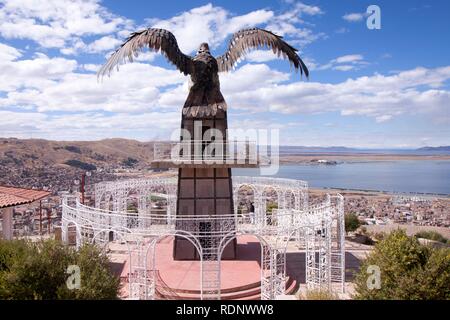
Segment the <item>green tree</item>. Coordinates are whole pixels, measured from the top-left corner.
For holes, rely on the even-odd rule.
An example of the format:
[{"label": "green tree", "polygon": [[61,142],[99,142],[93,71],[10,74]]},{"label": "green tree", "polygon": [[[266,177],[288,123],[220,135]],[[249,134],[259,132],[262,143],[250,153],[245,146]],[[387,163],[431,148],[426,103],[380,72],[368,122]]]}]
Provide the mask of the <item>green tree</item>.
[{"label": "green tree", "polygon": [[75,264],[80,267],[81,275],[81,285],[79,290],[69,290],[66,285],[62,286],[58,288],[58,299],[116,299],[120,288],[120,279],[112,274],[110,268],[110,262],[106,254],[102,253],[99,248],[93,245],[84,245],[77,251],[76,262]]},{"label": "green tree", "polygon": [[[355,299],[404,299],[408,300],[427,299],[450,299],[450,249],[437,249],[427,246],[421,245],[415,237],[408,237],[404,230],[396,230],[390,234],[376,245],[371,253],[362,264],[360,270],[355,279]],[[378,266],[380,271],[380,289],[374,288],[371,290],[367,284],[368,277],[372,275],[367,273],[369,266]]]},{"label": "green tree", "polygon": [[[113,299],[117,297],[120,286],[119,279],[111,273],[108,258],[96,247],[92,245],[84,245],[77,251],[53,240],[48,240],[35,243],[24,241],[0,241],[0,299]],[[66,283],[69,276],[66,272],[69,265],[77,265],[80,269],[81,285],[79,289],[69,290]]]},{"label": "green tree", "polygon": [[275,202],[269,202],[267,205],[267,209],[266,207],[267,213],[272,214],[272,213],[274,209],[278,209],[278,204]]},{"label": "green tree", "polygon": [[355,231],[361,224],[356,214],[354,213],[348,213],[346,214],[345,215],[345,228],[346,232],[348,232]]}]

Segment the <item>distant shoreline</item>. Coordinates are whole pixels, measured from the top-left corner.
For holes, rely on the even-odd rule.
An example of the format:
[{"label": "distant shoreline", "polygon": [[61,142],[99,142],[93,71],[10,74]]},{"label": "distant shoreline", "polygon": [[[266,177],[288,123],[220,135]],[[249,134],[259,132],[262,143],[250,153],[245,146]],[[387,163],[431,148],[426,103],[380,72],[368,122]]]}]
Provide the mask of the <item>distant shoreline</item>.
[{"label": "distant shoreline", "polygon": [[310,163],[314,160],[322,159],[334,161],[356,162],[367,161],[405,161],[418,160],[423,161],[436,160],[440,160],[445,161],[450,160],[450,155],[433,155],[389,154],[369,154],[347,153],[316,153],[312,154],[285,155],[281,154],[280,157],[280,164],[301,164]]},{"label": "distant shoreline", "polygon": [[[309,191],[312,192],[322,193],[339,192],[349,194],[369,196],[414,196],[433,197],[446,199],[450,199],[450,194],[423,193],[417,192],[397,192],[378,190],[342,188],[334,187],[308,187]],[[170,170],[165,172],[151,173],[150,176],[167,177],[177,177],[177,172],[173,170]]]},{"label": "distant shoreline", "polygon": [[415,192],[396,192],[377,190],[352,189],[346,188],[325,187],[321,188],[316,187],[312,188],[310,186],[309,190],[313,192],[327,193],[330,192],[338,192],[355,194],[369,196],[410,196],[429,197],[442,198],[446,199],[450,199],[450,194],[423,193]]}]

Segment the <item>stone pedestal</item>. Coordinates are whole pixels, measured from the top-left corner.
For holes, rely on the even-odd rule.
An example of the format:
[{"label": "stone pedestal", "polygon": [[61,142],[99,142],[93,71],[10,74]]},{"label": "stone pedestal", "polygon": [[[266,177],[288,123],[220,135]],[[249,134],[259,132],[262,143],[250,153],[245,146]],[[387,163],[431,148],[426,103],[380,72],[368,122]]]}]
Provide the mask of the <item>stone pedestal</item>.
[{"label": "stone pedestal", "polygon": [[[208,234],[212,234],[216,233],[225,234],[235,229],[235,222],[233,218],[225,219],[213,219],[214,215],[229,215],[231,218],[234,212],[231,173],[231,168],[180,168],[178,180],[178,195],[177,216],[180,217],[187,215],[194,216],[208,216],[212,219],[190,219],[185,221],[181,220],[177,221],[177,230],[184,230],[192,233],[197,234],[205,254],[216,254],[212,250],[218,247],[221,238],[208,235],[203,236],[202,233]],[[176,237],[174,245],[174,259],[179,260],[186,260],[199,259],[197,251],[188,240],[180,237]],[[234,240],[225,249],[221,259],[234,259],[236,252],[236,241]]]},{"label": "stone pedestal", "polygon": [[[222,235],[235,230],[233,199],[231,168],[218,164],[203,164],[190,167],[179,167],[178,182],[177,207],[177,217],[181,217],[177,222],[176,229],[186,231],[196,235],[202,246],[204,259],[208,259],[215,255]],[[201,161],[202,153],[198,153],[198,148],[202,151],[213,141],[226,142],[227,115],[222,109],[214,117],[191,118],[183,115],[182,128],[188,132],[192,143],[192,159],[196,159]],[[174,260],[199,260],[199,254],[190,241],[181,237],[176,237],[174,243],[173,254]],[[222,259],[234,259],[236,255],[236,240],[234,239],[224,250]],[[203,219],[182,219],[185,215],[208,217]],[[230,219],[214,219],[214,215],[228,215]],[[210,129],[217,129],[218,136],[212,136]],[[219,234],[215,238],[212,234]],[[186,142],[185,136],[183,142]]]}]

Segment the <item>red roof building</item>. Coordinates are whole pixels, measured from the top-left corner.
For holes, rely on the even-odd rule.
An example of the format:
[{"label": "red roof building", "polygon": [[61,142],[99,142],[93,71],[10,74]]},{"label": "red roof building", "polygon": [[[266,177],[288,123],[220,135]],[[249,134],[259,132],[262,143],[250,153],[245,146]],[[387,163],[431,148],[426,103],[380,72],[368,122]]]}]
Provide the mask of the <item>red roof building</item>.
[{"label": "red roof building", "polygon": [[0,186],[0,209],[2,212],[2,234],[4,239],[12,239],[13,235],[13,207],[15,206],[32,203],[36,201],[39,201],[51,194],[51,192],[40,190],[21,188],[12,187],[8,186]]},{"label": "red roof building", "polygon": [[52,193],[48,191],[31,189],[11,187],[9,186],[0,186],[0,208],[10,207],[24,204],[28,204],[42,199],[50,195]]}]

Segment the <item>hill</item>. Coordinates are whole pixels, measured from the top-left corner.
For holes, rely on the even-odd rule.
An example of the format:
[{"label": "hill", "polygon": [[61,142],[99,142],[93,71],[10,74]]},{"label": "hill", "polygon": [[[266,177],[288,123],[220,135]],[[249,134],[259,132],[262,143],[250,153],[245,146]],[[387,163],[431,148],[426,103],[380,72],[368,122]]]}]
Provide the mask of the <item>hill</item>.
[{"label": "hill", "polygon": [[72,167],[91,170],[97,167],[107,168],[120,166],[140,168],[149,166],[153,156],[153,142],[140,142],[135,140],[121,139],[108,139],[97,141],[52,141],[40,139],[30,139],[0,138],[0,167],[19,167],[32,169],[42,167],[53,166]]},{"label": "hill", "polygon": [[423,147],[416,150],[418,151],[441,151],[450,152],[450,146],[440,146],[438,147]]}]

